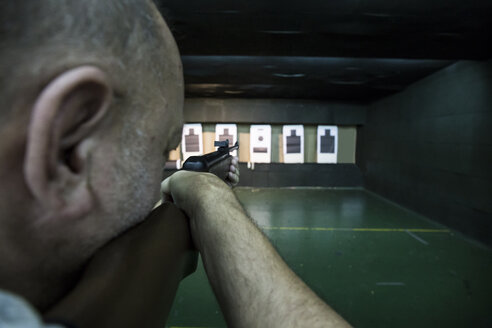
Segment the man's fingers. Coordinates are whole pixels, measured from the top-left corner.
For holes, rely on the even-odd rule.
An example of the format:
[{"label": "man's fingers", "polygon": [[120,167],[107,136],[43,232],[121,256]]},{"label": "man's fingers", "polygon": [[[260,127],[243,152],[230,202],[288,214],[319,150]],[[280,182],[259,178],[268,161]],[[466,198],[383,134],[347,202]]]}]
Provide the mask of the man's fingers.
[{"label": "man's fingers", "polygon": [[231,161],[231,164],[229,168],[229,171],[227,179],[232,187],[238,184],[239,182],[239,177],[240,175],[239,170],[239,166],[238,157],[233,157]]},{"label": "man's fingers", "polygon": [[231,165],[230,168],[230,172],[234,173],[235,175],[240,176],[240,174],[239,167],[237,166]]},{"label": "man's fingers", "polygon": [[228,178],[232,186],[236,186],[234,185],[238,184],[239,180],[239,176],[231,172],[228,173]]},{"label": "man's fingers", "polygon": [[231,161],[230,172],[232,172],[238,175],[239,177],[239,164],[238,157],[233,157]]}]

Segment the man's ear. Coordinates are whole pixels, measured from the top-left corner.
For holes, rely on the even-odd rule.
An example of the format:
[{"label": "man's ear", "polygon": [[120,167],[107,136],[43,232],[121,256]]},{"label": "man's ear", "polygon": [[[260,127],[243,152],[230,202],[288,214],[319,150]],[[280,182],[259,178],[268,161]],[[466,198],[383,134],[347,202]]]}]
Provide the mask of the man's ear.
[{"label": "man's ear", "polygon": [[43,217],[71,217],[85,215],[94,206],[93,195],[88,184],[88,166],[91,151],[96,146],[91,138],[98,125],[104,117],[112,100],[113,91],[106,75],[101,69],[93,66],[81,66],[64,72],[53,79],[41,92],[34,103],[27,135],[26,152],[24,163],[24,175],[28,188],[43,210]]}]

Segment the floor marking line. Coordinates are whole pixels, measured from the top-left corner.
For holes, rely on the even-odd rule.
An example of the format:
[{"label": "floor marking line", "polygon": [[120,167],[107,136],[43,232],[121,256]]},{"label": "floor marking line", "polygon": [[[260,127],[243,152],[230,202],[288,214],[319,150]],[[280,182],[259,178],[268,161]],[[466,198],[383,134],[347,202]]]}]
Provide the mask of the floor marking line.
[{"label": "floor marking line", "polygon": [[411,233],[417,232],[422,233],[450,233],[451,231],[447,229],[434,229],[412,228],[408,229],[398,228],[345,228],[323,227],[287,227],[265,226],[260,226],[260,228],[267,230],[276,230],[299,231],[340,231],[363,232],[405,232],[409,234],[421,242],[429,244],[426,241],[417,236]]},{"label": "floor marking line", "polygon": [[275,227],[275,229],[282,230],[309,230],[312,228],[306,227]]},{"label": "floor marking line", "polygon": [[425,245],[429,245],[429,243],[412,232],[407,230],[408,231],[406,231],[408,235],[409,235],[421,243]]},{"label": "floor marking line", "polygon": [[376,285],[379,286],[405,286],[405,283],[403,282],[377,282]]}]

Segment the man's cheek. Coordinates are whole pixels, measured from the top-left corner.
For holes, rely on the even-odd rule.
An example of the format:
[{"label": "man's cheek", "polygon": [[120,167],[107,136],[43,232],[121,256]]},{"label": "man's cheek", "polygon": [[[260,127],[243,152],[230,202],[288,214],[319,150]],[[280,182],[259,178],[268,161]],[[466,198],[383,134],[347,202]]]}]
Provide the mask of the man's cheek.
[{"label": "man's cheek", "polygon": [[154,205],[160,198],[160,186],[163,164],[164,164],[162,154],[159,148],[153,146],[148,153],[140,158],[140,162],[134,167],[141,172],[135,172],[136,174],[134,183],[138,184],[137,190],[139,190],[139,197],[141,202]]}]

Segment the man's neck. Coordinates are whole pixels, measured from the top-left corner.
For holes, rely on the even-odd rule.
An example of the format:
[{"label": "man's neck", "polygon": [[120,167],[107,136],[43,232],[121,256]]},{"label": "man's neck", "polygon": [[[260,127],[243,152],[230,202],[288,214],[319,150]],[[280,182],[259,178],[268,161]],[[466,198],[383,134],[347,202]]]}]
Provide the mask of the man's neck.
[{"label": "man's neck", "polygon": [[[43,311],[47,309],[67,293],[73,286],[79,276],[81,269],[73,270],[70,272],[57,272],[58,270],[51,270],[52,266],[38,254],[30,254],[27,250],[23,249],[13,242],[9,242],[8,236],[4,236],[4,233],[0,233],[0,289],[9,291],[23,297],[39,310]],[[28,237],[23,237],[24,240]]]},{"label": "man's neck", "polygon": [[46,276],[41,273],[37,275],[34,271],[21,273],[17,272],[3,272],[3,269],[0,275],[0,289],[6,290],[21,296],[31,303],[36,308],[41,312],[45,311],[62,298],[67,293],[72,289],[79,276],[79,272],[70,274]]}]

